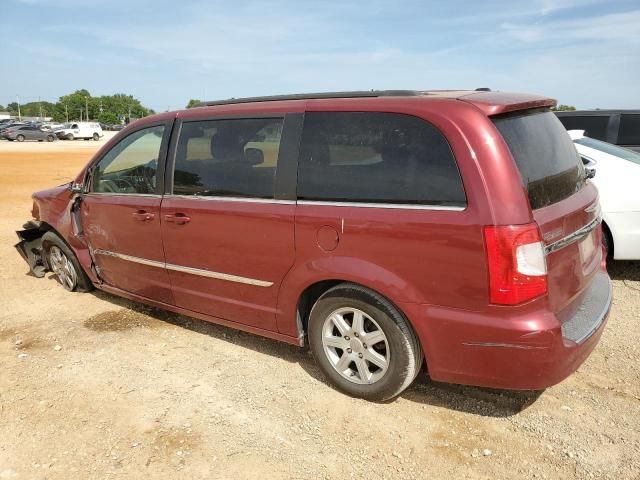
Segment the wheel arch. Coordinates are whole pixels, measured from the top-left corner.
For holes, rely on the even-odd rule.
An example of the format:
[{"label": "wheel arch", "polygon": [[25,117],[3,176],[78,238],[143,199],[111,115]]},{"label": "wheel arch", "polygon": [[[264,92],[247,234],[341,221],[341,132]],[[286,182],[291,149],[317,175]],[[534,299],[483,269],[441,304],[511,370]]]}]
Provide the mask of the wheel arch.
[{"label": "wheel arch", "polygon": [[341,284],[345,284],[352,285],[363,288],[384,298],[406,321],[408,325],[418,342],[420,343],[420,338],[411,320],[401,307],[384,293],[366,284],[345,279],[333,278],[332,279],[320,280],[308,285],[300,294],[296,306],[296,321],[298,332],[298,337],[302,345],[307,344],[306,336],[308,332],[308,328],[309,316],[313,307],[320,298],[327,292],[333,288]]},{"label": "wheel arch", "polygon": [[378,265],[359,258],[335,256],[311,259],[307,262],[296,265],[290,270],[280,284],[278,294],[277,311],[277,324],[279,332],[287,335],[298,336],[302,345],[304,332],[303,328],[305,308],[311,308],[307,304],[333,286],[343,282],[349,282],[371,290],[382,296],[401,311],[397,306],[402,302],[417,303],[429,303],[422,293],[414,286],[396,274]]},{"label": "wheel arch", "polygon": [[611,252],[606,252],[611,259],[615,258],[615,242],[614,238],[613,233],[606,219],[603,216],[602,225],[602,232],[605,237],[609,243]]}]

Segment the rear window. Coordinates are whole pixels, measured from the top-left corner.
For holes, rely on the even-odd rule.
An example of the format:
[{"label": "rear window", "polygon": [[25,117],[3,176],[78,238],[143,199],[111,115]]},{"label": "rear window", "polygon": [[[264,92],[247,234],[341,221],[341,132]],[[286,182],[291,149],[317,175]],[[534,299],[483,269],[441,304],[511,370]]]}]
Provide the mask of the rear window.
[{"label": "rear window", "polygon": [[619,135],[617,143],[623,145],[640,145],[640,114],[622,114],[621,117]]},{"label": "rear window", "polygon": [[304,129],[300,154],[298,185],[298,197],[307,200],[435,205],[461,207],[467,204],[461,179],[454,156],[445,137],[436,127],[419,118],[402,114],[375,112],[310,112],[305,114]]},{"label": "rear window", "polygon": [[584,130],[586,136],[601,140],[607,140],[607,129],[609,121],[609,116],[559,116],[560,120],[567,130]]},{"label": "rear window", "polygon": [[502,135],[510,150],[520,172],[532,209],[538,209],[563,200],[581,189],[585,181],[583,165],[573,143],[557,117],[550,111],[509,116],[495,119],[494,123]]}]

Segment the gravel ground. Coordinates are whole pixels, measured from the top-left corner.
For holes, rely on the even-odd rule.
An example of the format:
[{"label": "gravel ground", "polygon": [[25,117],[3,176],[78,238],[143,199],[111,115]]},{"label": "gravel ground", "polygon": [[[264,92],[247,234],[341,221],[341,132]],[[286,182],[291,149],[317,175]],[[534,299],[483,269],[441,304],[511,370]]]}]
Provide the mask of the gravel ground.
[{"label": "gravel ground", "polygon": [[51,277],[35,279],[12,247],[16,240],[14,232],[29,217],[31,191],[61,183],[74,175],[101,142],[58,142],[52,145],[0,143],[0,349],[0,479],[217,478],[445,478],[591,478],[624,479],[640,478],[640,375],[639,371],[640,263],[615,263],[609,267],[614,281],[614,303],[609,323],[599,346],[578,372],[561,384],[540,393],[507,392],[434,383],[422,374],[411,388],[393,403],[375,404],[345,397],[325,384],[308,351],[203,322],[141,306],[103,293],[67,293]]}]

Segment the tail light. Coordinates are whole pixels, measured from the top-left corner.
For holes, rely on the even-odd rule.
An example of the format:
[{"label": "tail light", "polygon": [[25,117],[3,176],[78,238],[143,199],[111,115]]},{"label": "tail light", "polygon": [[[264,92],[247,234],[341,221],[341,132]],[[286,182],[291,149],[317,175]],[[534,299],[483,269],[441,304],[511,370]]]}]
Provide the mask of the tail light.
[{"label": "tail light", "polygon": [[492,304],[509,305],[516,305],[547,294],[547,271],[545,251],[540,231],[536,223],[523,225],[497,226],[485,226],[484,232],[489,270],[490,300]]}]

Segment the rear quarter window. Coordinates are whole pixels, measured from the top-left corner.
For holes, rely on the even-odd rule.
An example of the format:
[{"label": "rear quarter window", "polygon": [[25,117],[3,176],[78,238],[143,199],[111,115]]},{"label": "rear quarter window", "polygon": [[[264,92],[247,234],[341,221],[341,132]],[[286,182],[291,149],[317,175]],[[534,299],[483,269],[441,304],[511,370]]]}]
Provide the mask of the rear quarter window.
[{"label": "rear quarter window", "polygon": [[581,190],[585,182],[584,167],[572,141],[556,116],[549,111],[511,115],[494,119],[495,124],[507,144],[516,163],[524,185],[527,190],[531,208],[535,210],[558,202]]},{"label": "rear quarter window", "polygon": [[306,114],[300,156],[298,182],[298,197],[305,200],[461,206],[466,205],[466,199],[459,171],[452,151],[444,135],[434,126],[419,118],[403,114],[374,112],[311,112]]}]

